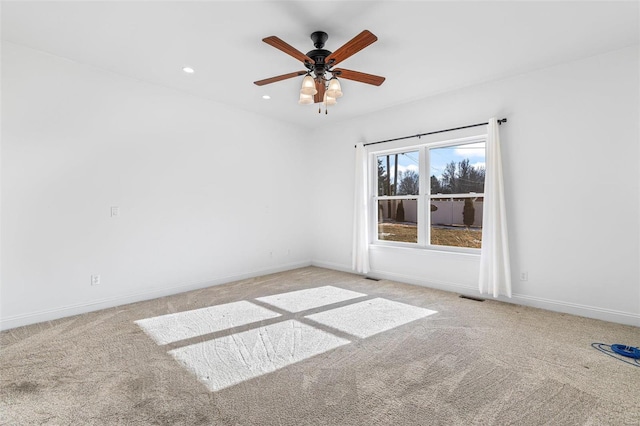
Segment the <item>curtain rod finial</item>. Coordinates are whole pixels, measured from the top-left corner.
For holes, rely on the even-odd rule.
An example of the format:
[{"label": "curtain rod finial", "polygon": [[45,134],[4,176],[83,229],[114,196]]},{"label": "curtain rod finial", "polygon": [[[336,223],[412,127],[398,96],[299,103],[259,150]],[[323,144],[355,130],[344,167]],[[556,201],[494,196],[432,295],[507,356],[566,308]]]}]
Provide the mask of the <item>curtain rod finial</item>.
[{"label": "curtain rod finial", "polygon": [[507,118],[505,118],[501,119],[497,120],[497,121],[499,125],[507,122]]}]

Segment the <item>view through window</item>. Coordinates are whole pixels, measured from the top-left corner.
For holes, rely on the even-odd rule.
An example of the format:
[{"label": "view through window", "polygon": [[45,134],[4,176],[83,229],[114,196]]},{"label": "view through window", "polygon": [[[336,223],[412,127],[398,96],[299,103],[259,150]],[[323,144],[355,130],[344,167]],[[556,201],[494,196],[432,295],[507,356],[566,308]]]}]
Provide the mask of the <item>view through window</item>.
[{"label": "view through window", "polygon": [[476,249],[481,248],[485,169],[485,138],[476,138],[462,142],[441,143],[376,154],[374,163],[375,187],[375,216],[377,220],[377,231],[376,240],[380,242],[409,243],[421,246],[458,247]]},{"label": "view through window", "polygon": [[419,173],[419,151],[410,151],[385,155],[377,157],[377,164],[378,172],[377,187],[378,199],[377,203],[378,217],[378,238],[382,240],[398,241],[416,243],[418,242],[418,231],[417,227],[418,219]]}]

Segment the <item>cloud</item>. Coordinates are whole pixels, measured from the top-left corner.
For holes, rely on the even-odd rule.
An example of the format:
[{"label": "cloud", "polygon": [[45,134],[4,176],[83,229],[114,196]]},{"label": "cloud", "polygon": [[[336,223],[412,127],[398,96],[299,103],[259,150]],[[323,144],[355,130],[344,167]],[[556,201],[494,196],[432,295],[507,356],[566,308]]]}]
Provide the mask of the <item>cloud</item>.
[{"label": "cloud", "polygon": [[413,171],[417,173],[419,172],[419,166],[417,165],[411,164],[407,166],[399,166],[399,170],[403,172],[403,173],[407,171],[408,170]]},{"label": "cloud", "polygon": [[[412,171],[418,174],[419,174],[419,166],[417,165],[411,164],[407,166],[399,165],[398,166],[398,171],[404,175],[404,173],[408,171]],[[395,168],[393,164],[390,167],[390,176],[394,176],[395,172]]]}]

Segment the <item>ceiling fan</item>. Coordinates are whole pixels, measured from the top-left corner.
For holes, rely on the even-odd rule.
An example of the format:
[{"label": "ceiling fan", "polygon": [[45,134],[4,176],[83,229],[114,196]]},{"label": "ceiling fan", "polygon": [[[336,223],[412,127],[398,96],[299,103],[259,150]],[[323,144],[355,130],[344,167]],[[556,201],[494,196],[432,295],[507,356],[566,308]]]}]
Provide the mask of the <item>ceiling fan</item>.
[{"label": "ceiling fan", "polygon": [[379,86],[385,81],[384,77],[346,69],[333,67],[376,41],[377,37],[368,30],[365,30],[333,52],[322,48],[328,38],[328,33],[321,31],[312,32],[311,36],[315,49],[304,54],[276,36],[265,37],[263,41],[302,62],[307,70],[294,72],[257,81],[253,83],[260,86],[304,75],[299,104],[318,103],[333,104],[336,98],[342,96],[342,92],[337,77],[373,85]]}]

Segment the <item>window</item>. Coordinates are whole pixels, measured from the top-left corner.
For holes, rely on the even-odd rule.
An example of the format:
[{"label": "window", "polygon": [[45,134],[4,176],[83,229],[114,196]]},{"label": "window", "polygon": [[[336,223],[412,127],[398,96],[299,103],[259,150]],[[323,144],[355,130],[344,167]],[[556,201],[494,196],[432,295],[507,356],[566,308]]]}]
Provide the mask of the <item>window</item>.
[{"label": "window", "polygon": [[372,153],[373,199],[371,216],[375,218],[376,229],[372,241],[381,244],[436,248],[450,250],[480,249],[482,240],[482,222],[485,170],[485,137],[476,137],[452,141],[427,144],[403,149]]},{"label": "window", "polygon": [[416,243],[418,242],[418,231],[417,227],[418,217],[419,175],[419,151],[411,151],[377,156],[377,189],[378,239],[383,240]]}]

